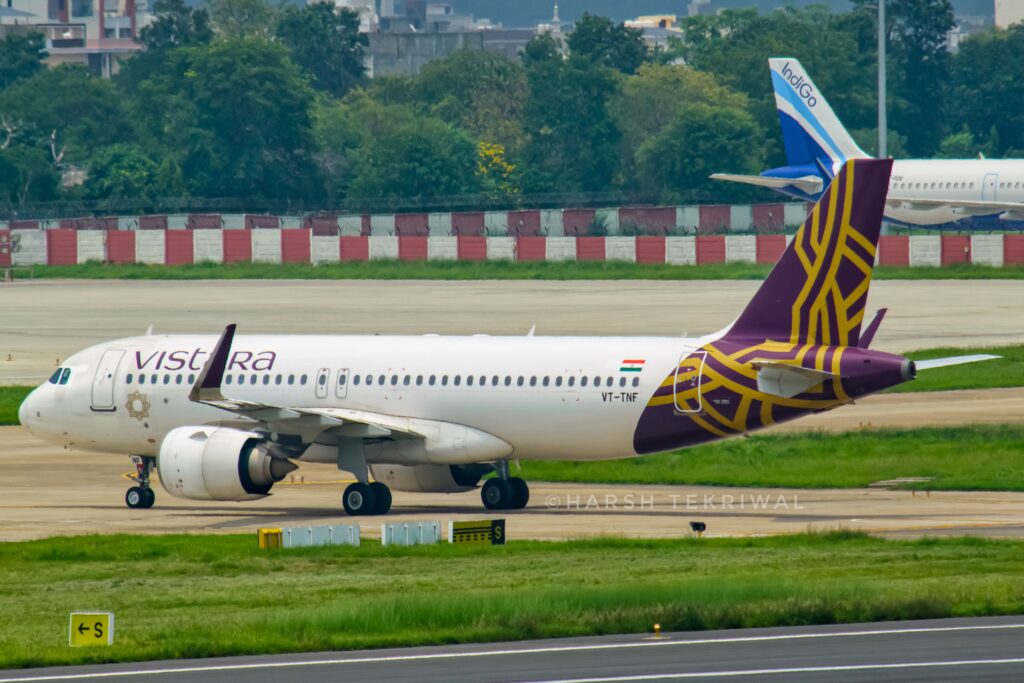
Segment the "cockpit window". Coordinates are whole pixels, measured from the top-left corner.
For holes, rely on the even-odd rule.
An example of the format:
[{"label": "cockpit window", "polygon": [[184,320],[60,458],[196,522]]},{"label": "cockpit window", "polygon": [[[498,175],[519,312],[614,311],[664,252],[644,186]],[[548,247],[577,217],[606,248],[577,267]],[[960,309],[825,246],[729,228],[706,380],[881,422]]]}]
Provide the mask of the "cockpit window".
[{"label": "cockpit window", "polygon": [[57,368],[54,372],[49,378],[48,382],[52,384],[57,384],[63,371],[63,368]]},{"label": "cockpit window", "polygon": [[70,368],[64,368],[59,381],[59,385],[67,385],[71,372]]}]

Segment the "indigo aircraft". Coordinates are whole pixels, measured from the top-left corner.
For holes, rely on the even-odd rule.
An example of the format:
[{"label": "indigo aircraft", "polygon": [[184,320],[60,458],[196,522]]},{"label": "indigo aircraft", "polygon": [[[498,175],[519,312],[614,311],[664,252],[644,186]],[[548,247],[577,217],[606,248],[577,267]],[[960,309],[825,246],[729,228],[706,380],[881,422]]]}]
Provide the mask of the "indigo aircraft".
[{"label": "indigo aircraft", "polygon": [[[218,336],[147,335],[107,342],[74,354],[20,406],[19,419],[38,437],[72,449],[129,454],[136,464],[135,485],[125,493],[129,508],[153,506],[152,471],[170,495],[197,500],[240,501],[263,497],[300,462],[328,462],[356,477],[342,494],[343,509],[354,515],[387,513],[393,490],[450,493],[479,489],[486,509],[523,509],[530,495],[526,482],[508,473],[513,460],[594,460],[632,457],[712,442],[833,408],[913,379],[918,370],[981,360],[992,356],[963,356],[915,363],[898,355],[869,349],[882,316],[862,328],[892,161],[854,160],[846,162],[746,308],[722,331],[701,337],[377,336],[241,336],[231,324]],[[668,316],[686,313],[682,301]]]},{"label": "indigo aircraft", "polygon": [[[890,224],[931,229],[1024,230],[1024,159],[958,159],[896,160],[893,166],[884,213],[885,221]],[[842,165],[848,160],[870,158],[854,141],[798,60],[790,58],[771,58],[769,63],[787,162],[787,166],[766,170],[756,176],[721,173],[711,175],[713,179],[738,182],[769,188],[800,200],[817,201]]]}]

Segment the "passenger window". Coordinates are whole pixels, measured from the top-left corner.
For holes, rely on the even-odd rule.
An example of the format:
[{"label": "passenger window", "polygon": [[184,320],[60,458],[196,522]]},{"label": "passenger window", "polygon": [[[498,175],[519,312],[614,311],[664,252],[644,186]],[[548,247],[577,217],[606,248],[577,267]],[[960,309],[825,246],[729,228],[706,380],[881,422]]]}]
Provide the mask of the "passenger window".
[{"label": "passenger window", "polygon": [[561,387],[562,385],[562,380],[563,380],[562,376],[557,376],[555,379],[555,386],[557,387]]},{"label": "passenger window", "polygon": [[384,385],[386,381],[386,376],[382,374],[378,376],[378,384],[380,385]]},{"label": "passenger window", "polygon": [[418,375],[416,379],[416,385],[420,387],[423,383],[424,378],[422,375]]},{"label": "passenger window", "polygon": [[189,374],[188,377],[188,382],[190,385],[195,383],[195,377],[193,374]]},{"label": "passenger window", "polygon": [[[133,379],[133,375],[132,373],[128,373],[125,378],[126,385],[127,384],[131,384]],[[53,379],[51,376],[51,383]]]},{"label": "passenger window", "polygon": [[227,385],[231,385],[233,381],[233,377],[229,374],[225,376],[225,382]]},{"label": "passenger window", "polygon": [[625,387],[626,385],[626,378],[624,377],[620,377],[619,386],[621,387]]},{"label": "passenger window", "polygon": [[392,375],[391,380],[391,385],[395,387],[398,383],[398,376],[396,375]]},{"label": "passenger window", "polygon": [[144,374],[140,374],[138,378],[138,382],[140,385],[145,383],[146,378]]},{"label": "passenger window", "polygon": [[58,368],[50,377],[48,381],[52,384],[57,384],[63,371],[63,368]]},{"label": "passenger window", "polygon": [[[158,375],[154,373],[150,377],[150,383],[153,384],[157,384],[158,382]],[[65,381],[60,382],[63,384],[64,382]]]},{"label": "passenger window", "polygon": [[448,382],[448,375],[443,375],[441,378],[441,385],[443,386],[447,386]]},{"label": "passenger window", "polygon": [[406,386],[410,385],[411,379],[410,375],[405,375],[404,377],[403,384]]},{"label": "passenger window", "polygon": [[354,385],[358,386],[360,383],[361,377],[358,375],[354,375],[353,381]]},{"label": "passenger window", "polygon": [[511,386],[512,379],[511,376],[505,376],[504,383],[505,387]]},{"label": "passenger window", "polygon": [[542,382],[543,387],[548,387],[550,382],[550,378],[548,376],[544,376]]},{"label": "passenger window", "polygon": [[436,375],[430,375],[429,378],[429,382],[428,382],[430,386],[434,386],[436,383]]},{"label": "passenger window", "polygon": [[283,375],[279,374],[275,376],[275,385],[279,386],[282,384],[283,380]]},{"label": "passenger window", "polygon": [[593,383],[594,387],[600,387],[601,382],[601,378],[599,376],[595,376],[593,379]]},{"label": "passenger window", "polygon": [[580,384],[581,387],[586,387],[588,382],[588,378],[584,375],[581,379]]},{"label": "passenger window", "polygon": [[608,387],[612,387],[613,385],[613,379],[612,377],[608,377],[606,381],[606,386]]},{"label": "passenger window", "polygon": [[453,380],[453,382],[455,386],[459,386],[461,382],[461,377],[460,375],[456,375]]},{"label": "passenger window", "polygon": [[481,375],[479,379],[479,385],[481,386],[485,386],[486,384],[486,376]]},{"label": "passenger window", "polygon": [[[269,385],[270,381],[270,376],[268,375],[264,375],[262,379],[262,382],[264,386]],[[326,384],[327,379],[325,376],[323,379],[323,383]]]},{"label": "passenger window", "polygon": [[498,386],[499,382],[499,377],[495,374],[492,378],[491,385],[494,386]]},{"label": "passenger window", "polygon": [[517,386],[522,387],[524,384],[524,377],[520,375],[517,379]]},{"label": "passenger window", "polygon": [[467,386],[473,386],[474,381],[474,377],[472,375],[468,375],[467,378],[466,382]]},{"label": "passenger window", "polygon": [[533,375],[530,379],[530,386],[532,387],[536,386],[537,382],[537,377]]},{"label": "passenger window", "polygon": [[308,380],[308,375],[304,374],[300,376],[300,385],[304,386],[306,385]]},{"label": "passenger window", "polygon": [[249,384],[254,386],[257,382],[257,376],[255,373],[249,376]]},{"label": "passenger window", "polygon": [[178,386],[179,385],[181,384],[183,379],[182,375],[179,374],[175,376],[175,382]]},{"label": "passenger window", "polygon": [[170,376],[169,374],[165,374],[163,378],[163,382],[165,385],[170,384]]},{"label": "passenger window", "polygon": [[640,377],[634,377],[632,380],[632,386],[634,387],[638,387],[640,383],[639,378]]},{"label": "passenger window", "polygon": [[373,380],[372,375],[367,375],[365,379],[365,383],[367,386],[371,386],[373,384]]}]

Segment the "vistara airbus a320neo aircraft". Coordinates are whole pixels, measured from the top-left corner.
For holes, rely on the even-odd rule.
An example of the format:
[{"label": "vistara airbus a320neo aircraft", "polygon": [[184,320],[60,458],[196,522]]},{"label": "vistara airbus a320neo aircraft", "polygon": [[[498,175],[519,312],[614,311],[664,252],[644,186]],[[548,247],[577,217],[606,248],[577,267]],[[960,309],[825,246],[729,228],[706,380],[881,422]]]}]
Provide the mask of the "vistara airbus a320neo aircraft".
[{"label": "vistara airbus a320neo aircraft", "polygon": [[[632,457],[714,441],[835,407],[914,378],[918,369],[985,359],[984,355],[918,362],[868,348],[881,317],[861,333],[891,161],[848,161],[739,318],[722,332],[697,338],[614,337],[238,336],[229,324],[220,336],[143,336],[104,343],[75,354],[24,401],[18,416],[40,438],[76,449],[130,453],[137,466],[136,484],[125,495],[129,508],[149,508],[154,502],[150,476],[155,466],[164,489],[173,496],[199,500],[238,501],[263,497],[300,462],[330,462],[356,477],[341,496],[345,511],[353,515],[386,513],[391,507],[391,490],[454,493],[475,489],[486,474],[480,497],[488,509],[520,509],[530,496],[524,480],[509,476],[509,461],[523,459],[597,460]],[[672,315],[686,316],[684,300]]]}]

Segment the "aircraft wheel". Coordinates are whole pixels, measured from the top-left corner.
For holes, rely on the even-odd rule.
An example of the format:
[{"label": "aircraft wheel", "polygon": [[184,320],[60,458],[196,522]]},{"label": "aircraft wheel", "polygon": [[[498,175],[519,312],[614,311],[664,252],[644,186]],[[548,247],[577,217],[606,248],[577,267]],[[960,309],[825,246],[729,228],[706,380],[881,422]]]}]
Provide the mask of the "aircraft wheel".
[{"label": "aircraft wheel", "polygon": [[142,506],[140,505],[141,508],[146,509],[152,508],[155,502],[156,497],[155,492],[152,488],[143,488],[145,495]]},{"label": "aircraft wheel", "polygon": [[[125,495],[125,502],[127,506],[132,509],[143,509],[150,506],[146,504],[149,499],[146,488],[136,486],[128,489]],[[155,494],[153,497],[155,501]]]},{"label": "aircraft wheel", "polygon": [[513,490],[509,481],[499,478],[494,478],[486,481],[481,491],[481,499],[486,509],[493,510],[508,509],[513,501]]},{"label": "aircraft wheel", "polygon": [[529,500],[530,493],[528,485],[526,481],[517,477],[513,477],[508,480],[512,490],[512,500],[509,509],[521,509],[525,508]]},{"label": "aircraft wheel", "polygon": [[392,503],[392,496],[389,488],[384,484],[380,482],[372,482],[369,486],[374,498],[375,504],[374,509],[372,514],[381,515],[389,513]]},{"label": "aircraft wheel", "polygon": [[369,484],[353,483],[346,488],[343,494],[343,506],[347,514],[354,516],[373,514],[376,502],[374,497],[374,493]]}]

